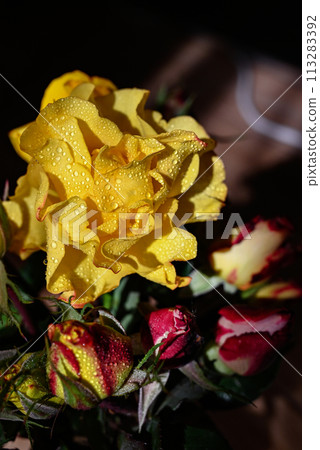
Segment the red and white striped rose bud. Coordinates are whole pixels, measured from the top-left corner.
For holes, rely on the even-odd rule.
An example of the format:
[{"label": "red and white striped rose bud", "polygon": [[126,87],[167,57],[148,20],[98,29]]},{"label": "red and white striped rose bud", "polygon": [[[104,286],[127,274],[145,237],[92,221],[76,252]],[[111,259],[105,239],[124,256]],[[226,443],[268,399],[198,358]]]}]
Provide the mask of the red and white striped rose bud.
[{"label": "red and white striped rose bud", "polygon": [[263,310],[252,307],[242,305],[238,305],[235,310],[231,305],[220,309],[219,313],[221,317],[218,321],[216,333],[216,342],[219,348],[218,357],[224,364],[235,372],[241,375],[253,375],[262,371],[273,362],[277,354],[276,350],[280,351],[285,348],[290,338],[290,332],[292,320],[292,315],[287,309],[267,309]]},{"label": "red and white striped rose bud", "polygon": [[272,277],[277,271],[293,260],[294,251],[289,239],[293,231],[292,225],[285,218],[276,218],[265,220],[258,217],[251,222],[242,227],[234,229],[231,239],[225,245],[213,250],[209,256],[209,260],[212,267],[224,280],[236,286],[241,290],[245,290]]},{"label": "red and white striped rose bud", "polygon": [[83,323],[72,319],[61,323],[48,326],[48,336],[51,343],[49,350],[47,368],[47,374],[52,393],[61,398],[72,407],[78,409],[87,409],[93,407],[103,399],[114,394],[124,383],[131,371],[133,364],[133,356],[130,338],[107,326],[96,323]]},{"label": "red and white striped rose bud", "polygon": [[202,339],[198,333],[198,329],[194,315],[184,306],[176,305],[176,306],[153,311],[145,317],[146,321],[143,326],[141,332],[141,342],[146,352],[155,345],[161,343],[163,344],[156,350],[156,354],[161,353],[159,360],[165,362],[164,367],[171,368],[182,366],[192,359],[202,343]]}]

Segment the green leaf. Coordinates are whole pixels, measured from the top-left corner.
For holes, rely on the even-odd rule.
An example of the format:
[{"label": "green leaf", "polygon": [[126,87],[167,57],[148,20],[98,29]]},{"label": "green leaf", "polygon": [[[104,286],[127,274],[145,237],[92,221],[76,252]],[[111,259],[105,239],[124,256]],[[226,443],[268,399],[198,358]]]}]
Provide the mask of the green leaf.
[{"label": "green leaf", "polygon": [[18,412],[11,411],[6,409],[2,409],[0,413],[0,420],[16,421],[20,422],[24,422],[25,418],[17,409],[16,411]]},{"label": "green leaf", "polygon": [[73,408],[78,409],[80,405],[86,408],[91,408],[95,406],[99,403],[99,399],[95,393],[90,389],[85,386],[80,382],[74,379],[71,379],[59,372],[57,373],[61,379],[63,385],[64,397],[66,403]]},{"label": "green leaf", "polygon": [[154,381],[142,387],[139,391],[138,417],[139,428],[139,432],[141,432],[142,427],[145,421],[149,409],[163,389],[168,380],[170,372],[168,371],[162,373],[158,375],[159,381]]},{"label": "green leaf", "polygon": [[185,427],[185,450],[231,450],[231,448],[227,441],[215,430],[211,430],[189,426]]},{"label": "green leaf", "polygon": [[10,280],[9,279],[7,284],[12,288],[12,289],[18,298],[19,301],[24,304],[30,304],[34,302],[34,298],[32,297],[21,289],[20,287]]},{"label": "green leaf", "polygon": [[202,369],[199,364],[195,361],[194,360],[184,366],[180,367],[179,370],[192,381],[194,382],[204,389],[207,390],[216,392],[219,388],[219,387],[206,377]]},{"label": "green leaf", "polygon": [[5,267],[2,261],[0,259],[0,312],[7,314],[11,313],[10,312],[8,304],[8,300],[7,285],[9,282],[6,271]]},{"label": "green leaf", "polygon": [[127,277],[123,278],[122,278],[119,285],[113,292],[113,297],[111,311],[114,316],[116,316],[121,303],[122,298],[124,290],[128,282],[129,278]]},{"label": "green leaf", "polygon": [[117,320],[115,316],[108,311],[103,308],[99,307],[96,308],[99,314],[99,317],[104,325],[116,329],[122,333],[122,334],[126,335],[126,332],[124,328],[121,323]]},{"label": "green leaf", "polygon": [[113,298],[111,294],[109,293],[105,293],[107,294],[103,294],[100,298],[101,302],[103,307],[109,310],[111,309],[112,305],[112,300]]},{"label": "green leaf", "polygon": [[119,396],[126,395],[141,388],[145,382],[148,375],[149,374],[145,371],[138,369],[134,369],[130,376],[129,377],[126,381],[113,395],[114,396]]},{"label": "green leaf", "polygon": [[62,321],[71,320],[75,320],[82,321],[82,317],[80,312],[71,306],[71,305],[60,300],[55,300],[60,310],[58,314],[60,314],[59,320]]},{"label": "green leaf", "polygon": [[19,350],[17,349],[7,349],[9,350],[4,350],[0,351],[0,362],[2,363],[5,361],[9,360],[13,358],[19,354]]},{"label": "green leaf", "polygon": [[191,280],[190,284],[179,292],[179,297],[183,298],[192,296],[193,297],[197,297],[205,294],[211,292],[215,288],[222,284],[223,280],[219,277],[215,275],[208,275],[200,269],[194,270],[190,273]]},{"label": "green leaf", "polygon": [[160,450],[162,449],[161,434],[160,422],[158,418],[152,417],[148,425],[147,430],[151,435],[151,440],[152,450]]},{"label": "green leaf", "polygon": [[191,281],[189,285],[179,291],[179,298],[197,297],[208,293],[214,290],[219,286],[222,285],[225,292],[229,294],[234,294],[238,291],[237,287],[227,282],[216,274],[207,271],[209,270],[205,267],[194,270],[190,273]]},{"label": "green leaf", "polygon": [[136,291],[130,291],[125,301],[124,305],[124,309],[127,311],[129,311],[136,310],[139,302],[140,300],[140,292]]},{"label": "green leaf", "polygon": [[241,298],[244,300],[246,300],[251,297],[254,297],[257,292],[264,286],[268,283],[266,282],[262,283],[260,283],[246,290],[242,291],[241,292]]},{"label": "green leaf", "polygon": [[44,395],[41,399],[35,400],[31,399],[24,394],[18,391],[19,398],[23,407],[24,411],[26,411],[26,416],[36,420],[44,420],[49,419],[55,416],[61,407],[62,406],[56,403],[50,402],[50,398],[52,398],[52,394]]},{"label": "green leaf", "polygon": [[[179,370],[192,381],[194,382],[204,389],[212,392],[219,393],[223,396],[227,395],[243,404],[250,403],[250,399],[243,393],[236,390],[231,389],[220,383],[219,385],[212,382],[205,374],[202,368],[198,363],[198,362],[194,360],[184,366],[180,367]],[[225,377],[228,378],[233,378],[231,377]]]},{"label": "green leaf", "polygon": [[178,384],[171,389],[165,397],[163,401],[156,412],[156,416],[166,407],[168,407],[174,411],[179,408],[183,400],[194,400],[199,399],[203,396],[205,391],[198,385],[193,382],[187,378],[183,378]]},{"label": "green leaf", "polygon": [[244,376],[236,375],[223,377],[218,384],[222,391],[217,395],[226,402],[232,405],[237,405],[241,404],[240,396],[248,402],[246,403],[252,403],[257,398],[270,386],[276,375],[279,366],[279,362],[276,362],[263,372],[259,374],[251,376]]}]

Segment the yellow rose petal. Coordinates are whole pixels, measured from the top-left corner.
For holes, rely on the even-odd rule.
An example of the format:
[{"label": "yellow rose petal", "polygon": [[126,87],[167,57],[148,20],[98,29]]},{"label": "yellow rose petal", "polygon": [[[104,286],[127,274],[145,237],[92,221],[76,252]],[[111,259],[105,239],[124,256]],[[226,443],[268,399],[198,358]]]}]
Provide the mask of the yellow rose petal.
[{"label": "yellow rose petal", "polygon": [[103,78],[95,76],[91,77],[85,73],[78,70],[70,72],[66,73],[55,79],[51,81],[51,82],[46,89],[43,98],[41,102],[41,110],[46,107],[50,103],[52,103],[58,99],[68,97],[76,87],[83,83],[92,83],[97,91],[97,95],[105,95],[117,88],[110,80]]},{"label": "yellow rose petal", "polygon": [[155,129],[145,120],[145,104],[149,95],[149,91],[135,88],[131,89],[121,89],[113,92],[107,96],[98,98],[96,100],[96,104],[102,117],[106,117],[116,123],[123,132],[146,137],[153,136],[157,134]]},{"label": "yellow rose petal", "polygon": [[27,162],[30,162],[32,158],[29,154],[21,150],[20,144],[20,140],[21,136],[25,130],[31,123],[22,126],[14,129],[9,132],[9,138],[16,152],[21,158]]},{"label": "yellow rose petal", "polygon": [[178,212],[179,218],[185,214],[190,214],[189,222],[212,220],[216,219],[225,201],[227,193],[227,188],[224,182],[225,176],[225,172],[223,164],[221,160],[211,152],[208,152],[201,156],[199,174],[193,185],[179,198],[179,207]]},{"label": "yellow rose petal", "polygon": [[18,254],[24,260],[34,252],[40,249],[44,249],[46,244],[46,234],[44,224],[37,219],[37,213],[44,205],[47,199],[48,191],[48,180],[40,165],[34,162],[28,166],[27,174],[19,178],[14,196],[10,197],[10,201],[2,202],[9,218],[12,230],[12,237],[10,250]]},{"label": "yellow rose petal", "polygon": [[165,129],[169,132],[179,129],[180,130],[191,131],[195,133],[199,139],[203,139],[205,140],[209,137],[206,131],[205,130],[193,117],[189,116],[180,116],[170,119],[167,123]]}]

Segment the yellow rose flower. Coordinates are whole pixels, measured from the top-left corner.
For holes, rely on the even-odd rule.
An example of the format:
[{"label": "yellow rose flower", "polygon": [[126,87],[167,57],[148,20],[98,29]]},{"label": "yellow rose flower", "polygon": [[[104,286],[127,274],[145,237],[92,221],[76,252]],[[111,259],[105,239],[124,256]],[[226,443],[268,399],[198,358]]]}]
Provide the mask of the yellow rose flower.
[{"label": "yellow rose flower", "polygon": [[[29,162],[27,174],[19,179],[15,195],[4,205],[12,224],[13,234],[11,249],[24,259],[37,249],[47,250],[47,289],[54,294],[61,294],[62,299],[73,297],[73,306],[80,307],[116,287],[124,276],[135,273],[172,289],[188,284],[190,278],[177,276],[172,261],[187,260],[196,257],[197,245],[195,237],[180,226],[184,223],[216,219],[226,197],[225,174],[222,161],[216,157],[213,151],[215,143],[192,117],[182,116],[165,121],[158,112],[145,109],[149,91],[138,89],[116,89],[100,78],[76,80],[74,90],[59,89],[66,79],[64,75],[59,79],[53,81],[47,90],[43,102],[45,106],[35,121],[26,128],[15,145],[17,151],[28,156]],[[206,169],[205,174],[194,184],[197,179]]]}]

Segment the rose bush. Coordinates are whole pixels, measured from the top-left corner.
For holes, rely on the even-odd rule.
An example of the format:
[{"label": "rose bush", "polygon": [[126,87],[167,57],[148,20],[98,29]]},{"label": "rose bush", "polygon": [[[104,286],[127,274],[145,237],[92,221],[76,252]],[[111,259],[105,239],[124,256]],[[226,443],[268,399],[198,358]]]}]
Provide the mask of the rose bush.
[{"label": "rose bush", "polygon": [[[72,303],[76,308],[93,301],[102,294],[114,289],[125,276],[134,273],[173,289],[188,284],[190,278],[177,276],[172,261],[193,259],[196,255],[197,245],[195,237],[180,226],[185,223],[215,219],[226,197],[225,175],[223,164],[213,151],[215,143],[195,120],[188,116],[180,116],[166,122],[158,112],[145,109],[149,91],[138,89],[116,89],[112,82],[97,77],[91,78],[79,71],[57,78],[48,88],[43,99],[41,112],[35,122],[13,131],[10,136],[16,151],[28,161],[27,173],[19,179],[15,194],[4,205],[9,217],[14,236],[10,248],[24,259],[39,249],[47,251],[47,266],[46,277],[48,290],[66,300],[72,297]],[[194,187],[192,183],[206,170]],[[173,215],[180,219],[178,227]]]}]

